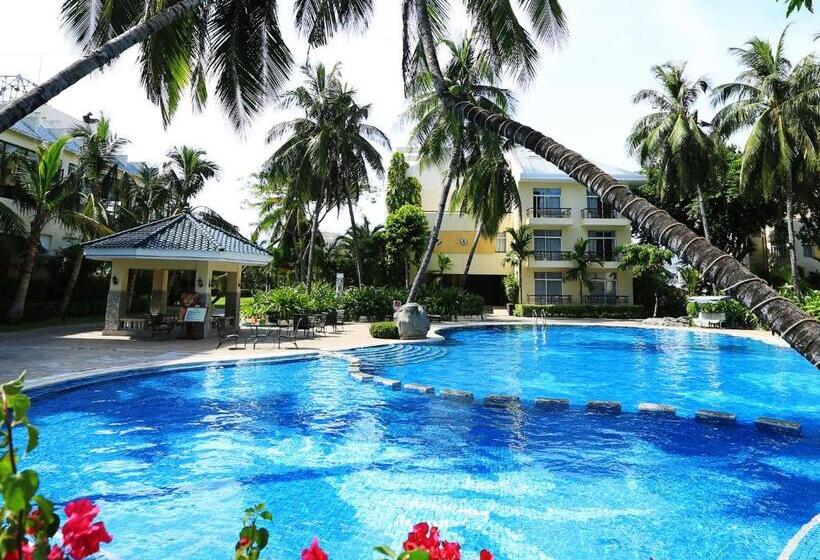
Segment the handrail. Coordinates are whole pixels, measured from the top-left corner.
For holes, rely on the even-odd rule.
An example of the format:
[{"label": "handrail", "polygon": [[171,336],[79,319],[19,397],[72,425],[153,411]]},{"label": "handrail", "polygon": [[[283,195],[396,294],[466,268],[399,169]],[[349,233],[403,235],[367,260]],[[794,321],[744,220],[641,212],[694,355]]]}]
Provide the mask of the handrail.
[{"label": "handrail", "polygon": [[560,208],[539,207],[535,208],[527,208],[527,216],[531,218],[566,218],[571,217],[572,212],[572,208]]},{"label": "handrail", "polygon": [[611,207],[605,206],[597,208],[585,208],[581,210],[581,216],[585,219],[610,219],[621,218],[622,216],[618,211]]}]

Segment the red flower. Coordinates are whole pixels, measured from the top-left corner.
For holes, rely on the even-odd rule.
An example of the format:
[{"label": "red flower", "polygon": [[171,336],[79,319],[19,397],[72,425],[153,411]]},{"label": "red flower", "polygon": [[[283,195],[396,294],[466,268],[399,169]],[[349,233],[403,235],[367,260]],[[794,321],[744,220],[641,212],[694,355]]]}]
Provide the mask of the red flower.
[{"label": "red flower", "polygon": [[33,548],[29,542],[22,542],[22,557],[18,554],[18,550],[16,549],[8,552],[4,555],[3,560],[33,560]]},{"label": "red flower", "polygon": [[303,550],[301,554],[301,560],[328,560],[328,555],[320,548],[318,538],[314,538],[309,548]]},{"label": "red flower", "polygon": [[480,560],[493,560],[493,555],[488,550],[484,549],[483,548],[480,552]]},{"label": "red flower", "polygon": [[460,544],[456,542],[441,541],[438,528],[429,526],[427,522],[422,522],[415,525],[403,545],[403,550],[408,551],[420,549],[428,551],[430,560],[460,560]]},{"label": "red flower", "polygon": [[81,560],[100,551],[101,542],[110,543],[112,539],[102,522],[93,523],[94,519],[99,512],[99,508],[94,505],[89,499],[80,499],[69,503],[65,508],[65,512],[68,518],[62,528],[63,541],[65,546],[69,548],[71,556],[74,560]]},{"label": "red flower", "polygon": [[236,550],[245,548],[251,544],[251,540],[245,537],[243,537],[237,542],[236,546]]},{"label": "red flower", "polygon": [[47,560],[65,560],[65,558],[62,550],[58,545],[53,545],[47,557]]}]

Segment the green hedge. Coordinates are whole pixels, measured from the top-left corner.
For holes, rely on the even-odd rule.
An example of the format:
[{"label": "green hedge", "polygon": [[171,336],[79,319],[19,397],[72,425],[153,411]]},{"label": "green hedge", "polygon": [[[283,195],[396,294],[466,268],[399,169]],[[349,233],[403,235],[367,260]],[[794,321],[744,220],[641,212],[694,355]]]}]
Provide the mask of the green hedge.
[{"label": "green hedge", "polygon": [[[33,302],[27,302],[24,311],[23,321],[38,321],[56,318],[60,318],[59,309],[60,305],[60,301],[37,301]],[[70,301],[65,314],[66,317],[100,317],[105,315],[106,307],[106,300],[100,301]],[[0,312],[5,315],[5,308]]]},{"label": "green hedge", "polygon": [[578,318],[596,318],[629,319],[640,318],[644,316],[644,308],[639,305],[541,305],[519,304],[515,306],[515,316],[522,317],[532,317],[535,310],[538,310],[540,315],[551,317]]},{"label": "green hedge", "polygon": [[709,313],[724,313],[726,316],[725,326],[730,328],[753,329],[757,327],[759,323],[758,319],[742,304],[738,301],[734,299],[728,299],[713,303],[701,303],[689,302],[686,307],[687,313],[690,317],[697,317],[700,312]]},{"label": "green hedge", "polygon": [[374,338],[385,339],[399,339],[399,334],[398,329],[395,323],[388,321],[381,322],[376,322],[371,324],[369,328],[370,333]]}]

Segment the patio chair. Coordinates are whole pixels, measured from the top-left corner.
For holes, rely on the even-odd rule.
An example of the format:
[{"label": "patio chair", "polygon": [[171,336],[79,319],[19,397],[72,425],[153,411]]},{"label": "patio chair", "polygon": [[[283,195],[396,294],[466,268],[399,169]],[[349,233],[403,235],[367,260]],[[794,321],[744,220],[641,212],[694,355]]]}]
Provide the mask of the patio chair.
[{"label": "patio chair", "polygon": [[710,313],[700,312],[693,322],[696,326],[708,328],[717,328],[722,327],[726,320],[726,314],[721,312],[719,313]]},{"label": "patio chair", "polygon": [[292,318],[293,324],[293,330],[297,332],[301,330],[304,334],[304,338],[312,338],[313,328],[309,316],[305,314],[294,314]]},{"label": "patio chair", "polygon": [[292,326],[281,328],[274,334],[277,342],[277,347],[281,349],[281,344],[283,339],[292,343],[296,349],[298,348],[297,341],[299,328],[299,323],[294,316],[294,322]]},{"label": "patio chair", "polygon": [[151,333],[150,340],[152,340],[158,335],[165,334],[169,341],[174,325],[174,323],[170,321],[166,321],[161,314],[148,313],[149,319],[148,323]]},{"label": "patio chair", "polygon": [[336,316],[334,328],[335,333],[337,329],[344,332],[345,320],[344,311],[336,310],[331,310]]},{"label": "patio chair", "polygon": [[338,315],[335,309],[331,309],[329,312],[325,313],[325,319],[324,317],[325,325],[325,330],[329,327],[333,329],[333,332],[336,333],[338,325],[337,323]]},{"label": "patio chair", "polygon": [[[217,350],[225,342],[234,341],[234,348],[238,348],[239,336],[238,332],[228,332],[226,325],[224,320],[216,320],[216,326],[218,338]],[[244,344],[247,346],[247,339]]]}]

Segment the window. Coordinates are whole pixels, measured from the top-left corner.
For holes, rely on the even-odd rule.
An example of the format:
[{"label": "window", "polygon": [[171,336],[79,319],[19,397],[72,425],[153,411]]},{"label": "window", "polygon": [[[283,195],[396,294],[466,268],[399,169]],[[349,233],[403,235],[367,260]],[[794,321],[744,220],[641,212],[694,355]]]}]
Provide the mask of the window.
[{"label": "window", "polygon": [[590,217],[600,217],[601,206],[601,202],[599,197],[592,191],[587,190],[586,199],[587,203],[586,206]]},{"label": "window", "polygon": [[808,258],[813,258],[814,254],[813,244],[804,242],[803,244],[802,242],[802,249],[803,257]]},{"label": "window", "polygon": [[608,261],[613,261],[617,259],[617,255],[615,251],[616,243],[616,235],[614,231],[589,231],[588,252],[597,256],[603,260]]},{"label": "window", "polygon": [[534,248],[535,254],[534,256],[536,260],[562,260],[562,254],[561,230],[534,230]]},{"label": "window", "polygon": [[536,188],[533,192],[533,217],[562,217],[561,200],[561,188]]},{"label": "window", "polygon": [[590,294],[594,296],[614,296],[616,293],[617,278],[616,273],[604,273],[598,272],[590,274],[591,287]]},{"label": "window", "polygon": [[561,272],[535,272],[534,278],[535,292],[532,303],[540,305],[561,303],[570,298],[570,296],[563,297],[562,293],[563,281]]},{"label": "window", "polygon": [[497,234],[495,241],[495,253],[506,253],[507,249],[507,234],[502,232]]}]

